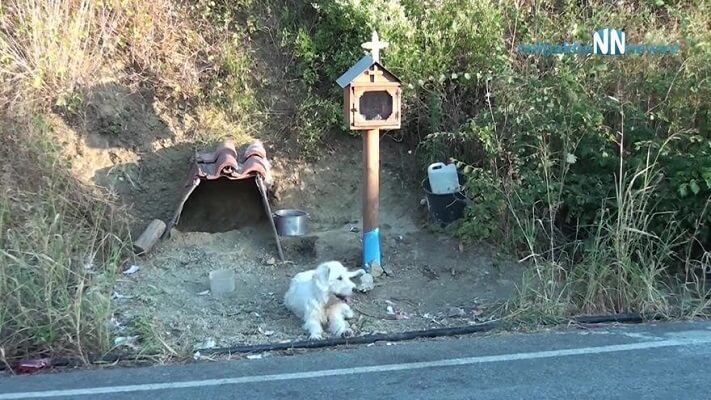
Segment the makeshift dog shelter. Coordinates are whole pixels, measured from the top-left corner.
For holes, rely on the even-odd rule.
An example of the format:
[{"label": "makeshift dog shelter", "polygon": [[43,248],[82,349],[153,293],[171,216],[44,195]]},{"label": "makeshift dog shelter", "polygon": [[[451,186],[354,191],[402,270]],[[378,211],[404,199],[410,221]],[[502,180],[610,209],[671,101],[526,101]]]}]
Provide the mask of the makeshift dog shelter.
[{"label": "makeshift dog shelter", "polygon": [[280,259],[284,260],[282,249],[273,219],[270,205],[268,199],[273,187],[272,169],[261,141],[256,140],[251,143],[241,152],[237,150],[232,139],[225,139],[214,151],[196,154],[193,159],[173,217],[167,225],[166,231],[168,235],[173,227],[185,231],[214,232],[224,232],[266,222],[271,226]]}]

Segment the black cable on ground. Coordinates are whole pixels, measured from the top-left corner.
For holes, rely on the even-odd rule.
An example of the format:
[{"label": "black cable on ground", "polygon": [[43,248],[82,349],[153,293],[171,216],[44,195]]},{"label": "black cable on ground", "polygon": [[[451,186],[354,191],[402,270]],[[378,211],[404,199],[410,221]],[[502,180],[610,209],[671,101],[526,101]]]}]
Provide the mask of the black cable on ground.
[{"label": "black cable on ground", "polygon": [[[421,338],[429,338],[453,336],[487,332],[499,328],[500,324],[495,321],[481,324],[449,328],[440,328],[389,334],[379,334],[360,336],[349,338],[336,338],[314,341],[310,340],[281,343],[272,343],[253,345],[241,345],[230,347],[197,350],[202,354],[214,355],[248,353],[297,349],[310,349],[349,345],[368,344],[378,342],[394,342],[410,340]],[[609,315],[598,315],[580,316],[572,318],[573,322],[581,324],[619,323],[637,323],[660,318],[656,315],[645,319],[641,314],[613,314]]]},{"label": "black cable on ground", "polygon": [[376,334],[352,337],[350,338],[333,338],[321,340],[310,340],[281,343],[273,343],[253,345],[245,345],[230,347],[205,349],[199,350],[201,354],[211,354],[215,355],[222,354],[249,353],[296,349],[309,349],[348,345],[368,344],[378,342],[393,342],[410,340],[420,338],[426,338],[443,337],[485,332],[490,331],[498,327],[498,324],[492,322],[467,326],[450,328],[440,328],[389,334]]},{"label": "black cable on ground", "polygon": [[[230,347],[203,349],[197,350],[204,355],[216,355],[241,354],[298,349],[310,349],[325,348],[346,345],[359,345],[380,342],[395,342],[411,340],[421,338],[430,338],[454,336],[488,332],[501,327],[500,322],[488,322],[480,324],[459,327],[430,329],[390,334],[376,334],[344,338],[332,338],[321,340],[308,340],[283,343],[271,343],[252,345],[239,345]],[[641,323],[646,321],[662,319],[661,315],[644,316],[640,314],[611,314],[609,315],[594,315],[574,317],[570,319],[573,323],[586,324],[619,323]],[[102,363],[116,363],[122,360],[136,359],[130,354],[108,354],[103,356],[92,356],[89,361],[93,364]],[[52,367],[66,367],[83,365],[82,360],[75,358],[57,358],[52,360]],[[4,369],[4,365],[0,365],[0,370]]]}]

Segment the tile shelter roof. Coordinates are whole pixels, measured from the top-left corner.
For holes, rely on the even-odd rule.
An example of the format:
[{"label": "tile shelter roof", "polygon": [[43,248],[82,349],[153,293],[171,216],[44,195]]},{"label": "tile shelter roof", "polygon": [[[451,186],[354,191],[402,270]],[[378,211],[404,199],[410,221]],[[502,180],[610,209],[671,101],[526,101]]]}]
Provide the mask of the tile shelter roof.
[{"label": "tile shelter roof", "polygon": [[252,177],[256,174],[260,174],[267,184],[271,184],[271,165],[267,158],[265,149],[261,141],[255,141],[248,145],[242,154],[238,153],[232,140],[228,139],[217,146],[216,151],[197,154],[196,158],[191,170],[191,181],[196,177],[207,180],[217,179],[223,177],[230,179],[244,179]]},{"label": "tile shelter roof", "polygon": [[251,143],[241,152],[236,149],[233,139],[226,139],[211,152],[198,153],[191,161],[191,165],[184,184],[181,189],[179,202],[172,219],[167,225],[166,234],[174,226],[178,224],[185,203],[202,181],[209,181],[221,179],[241,180],[259,177],[257,184],[260,191],[264,191],[264,197],[271,190],[273,183],[270,163],[267,157],[265,149],[261,141],[256,140]]}]

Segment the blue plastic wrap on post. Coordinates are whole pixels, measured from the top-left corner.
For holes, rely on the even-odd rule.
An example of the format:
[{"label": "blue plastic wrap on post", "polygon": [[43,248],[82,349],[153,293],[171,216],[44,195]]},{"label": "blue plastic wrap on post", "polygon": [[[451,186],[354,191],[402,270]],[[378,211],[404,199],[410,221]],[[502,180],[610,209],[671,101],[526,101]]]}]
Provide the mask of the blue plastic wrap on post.
[{"label": "blue plastic wrap on post", "polygon": [[370,268],[373,263],[381,264],[380,240],[379,229],[377,228],[373,230],[368,232],[364,232],[363,239],[363,261],[364,267],[368,273],[370,272]]}]

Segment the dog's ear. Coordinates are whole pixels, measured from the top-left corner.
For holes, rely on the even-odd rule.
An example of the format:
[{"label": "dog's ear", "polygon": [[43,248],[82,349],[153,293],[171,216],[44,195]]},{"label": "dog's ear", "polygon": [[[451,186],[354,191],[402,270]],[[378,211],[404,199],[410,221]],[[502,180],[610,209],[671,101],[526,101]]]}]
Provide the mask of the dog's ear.
[{"label": "dog's ear", "polygon": [[357,269],[359,270],[352,271],[348,273],[349,278],[353,278],[361,276],[365,274],[367,272],[363,269]]},{"label": "dog's ear", "polygon": [[330,267],[327,263],[323,263],[318,266],[314,275],[314,279],[317,285],[325,288],[329,286]]}]

